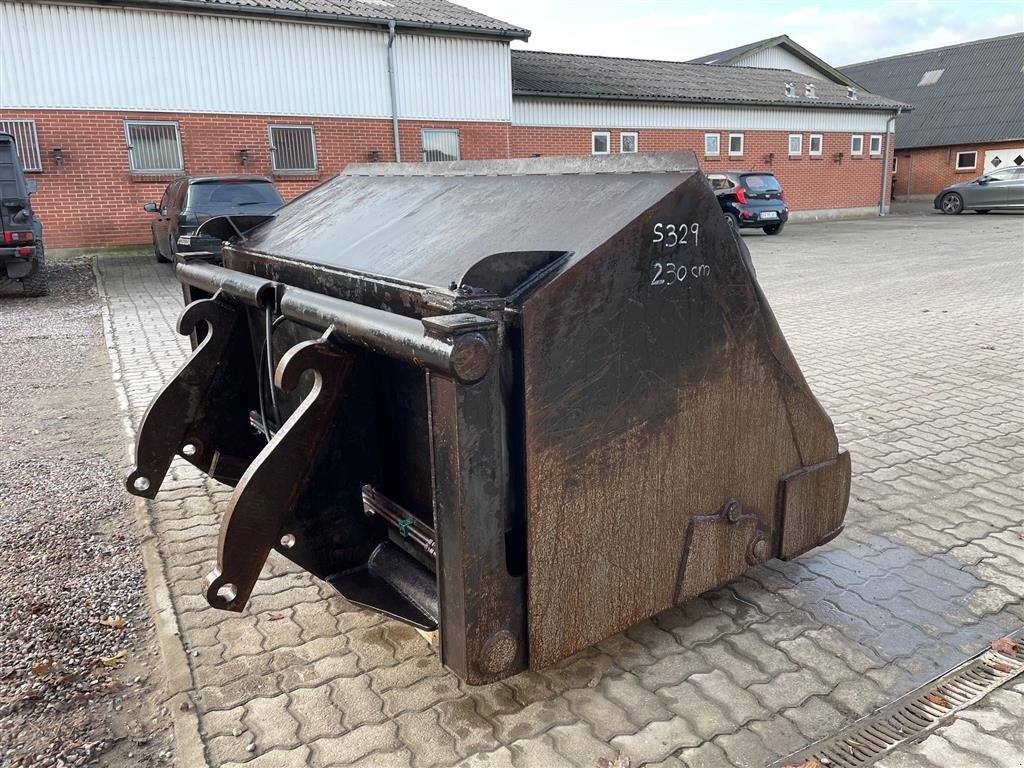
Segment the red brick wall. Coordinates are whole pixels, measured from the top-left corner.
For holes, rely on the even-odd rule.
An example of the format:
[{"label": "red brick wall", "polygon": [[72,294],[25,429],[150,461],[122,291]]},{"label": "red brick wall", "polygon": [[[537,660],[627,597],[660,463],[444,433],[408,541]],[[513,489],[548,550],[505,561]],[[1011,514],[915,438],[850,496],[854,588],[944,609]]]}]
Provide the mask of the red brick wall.
[{"label": "red brick wall", "polygon": [[[47,245],[54,247],[148,243],[152,216],[141,209],[146,202],[159,200],[169,176],[140,176],[130,173],[124,130],[124,119],[178,120],[186,173],[252,173],[272,176],[286,200],[341,172],[348,163],[369,161],[371,152],[379,150],[382,161],[393,161],[391,122],[377,119],[318,119],[257,116],[84,111],[3,111],[0,118],[30,118],[36,120],[44,173],[31,175],[39,185],[32,202],[44,224]],[[722,157],[703,157],[703,130],[638,129],[640,151],[694,150],[705,172],[723,169],[769,169],[779,177],[793,210],[877,206],[880,186],[881,158],[850,158],[850,133],[825,133],[822,157],[808,157],[809,134],[805,132],[802,157],[788,157],[788,132],[745,132],[744,156],[736,159],[727,155],[728,128],[721,129]],[[591,153],[591,129],[512,126],[502,123],[402,121],[400,127],[403,161],[422,160],[420,130],[424,127],[453,127],[459,129],[461,157],[467,159]],[[319,171],[309,176],[272,175],[267,128],[270,123],[314,124]],[[66,156],[62,168],[57,168],[50,151],[59,146]],[[242,147],[249,150],[249,163],[243,170],[237,154]],[[619,130],[612,131],[612,152],[619,148]],[[841,164],[834,159],[837,152],[844,153]]]},{"label": "red brick wall", "polygon": [[[980,176],[984,171],[984,161],[986,151],[1024,147],[1024,140],[984,144],[970,144],[896,151],[898,163],[894,193],[898,197],[925,195],[933,196],[946,186]],[[957,171],[956,166],[958,152],[977,151],[977,160],[975,169]]]},{"label": "red brick wall", "polygon": [[[52,247],[134,244],[149,242],[152,216],[141,209],[146,202],[158,201],[171,176],[137,175],[131,174],[124,132],[124,120],[176,120],[179,125],[186,174],[250,173],[271,176],[286,200],[341,172],[349,163],[369,161],[371,151],[380,151],[382,161],[394,161],[391,121],[387,120],[289,118],[260,116],[84,111],[49,111],[5,110],[0,115],[4,119],[34,118],[43,162],[43,173],[29,175],[39,186],[32,203],[44,225],[45,242]],[[421,127],[458,127],[463,159],[479,159],[507,155],[507,124],[497,123],[464,123],[429,121],[402,121],[401,130],[403,160],[422,160]],[[270,123],[314,124],[319,171],[312,175],[272,175],[267,129]],[[55,146],[64,150],[64,165],[58,169],[50,152]],[[249,160],[245,169],[240,165],[238,149],[249,149]]]}]

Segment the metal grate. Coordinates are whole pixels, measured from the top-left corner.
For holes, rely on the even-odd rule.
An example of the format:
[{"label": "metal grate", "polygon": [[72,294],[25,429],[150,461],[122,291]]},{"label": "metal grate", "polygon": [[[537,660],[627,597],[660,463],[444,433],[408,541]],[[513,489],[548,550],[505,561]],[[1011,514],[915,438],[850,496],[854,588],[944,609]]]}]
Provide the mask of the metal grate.
[{"label": "metal grate", "polygon": [[317,161],[315,145],[314,130],[312,126],[281,125],[272,125],[268,127],[271,147],[272,167],[275,172],[296,173],[306,173],[315,172],[317,168]]},{"label": "metal grate", "polygon": [[952,714],[980,700],[987,694],[1024,672],[1024,646],[1007,642],[1004,650],[988,650],[976,656],[964,664],[852,725],[835,736],[815,743],[773,764],[772,768],[783,768],[819,764],[828,768],[864,768],[873,764],[904,742],[918,738],[936,727]]},{"label": "metal grate", "polygon": [[0,121],[0,133],[7,133],[13,135],[24,172],[39,172],[43,170],[38,140],[37,130],[35,121],[31,119],[9,119]]},{"label": "metal grate", "polygon": [[180,172],[184,169],[178,123],[167,121],[152,122],[148,121],[125,121],[125,133],[131,171],[137,173],[169,173]]}]

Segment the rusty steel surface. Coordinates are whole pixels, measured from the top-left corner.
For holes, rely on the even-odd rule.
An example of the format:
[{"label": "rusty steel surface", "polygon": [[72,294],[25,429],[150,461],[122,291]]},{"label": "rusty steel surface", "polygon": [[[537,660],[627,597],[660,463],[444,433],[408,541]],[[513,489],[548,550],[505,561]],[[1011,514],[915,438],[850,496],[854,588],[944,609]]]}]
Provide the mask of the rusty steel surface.
[{"label": "rusty steel surface", "polygon": [[207,599],[215,607],[241,611],[272,547],[354,601],[428,630],[439,627],[442,662],[470,683],[483,683],[550,664],[773,557],[794,557],[840,532],[849,493],[850,464],[824,411],[810,392],[760,290],[743,243],[726,225],[692,153],[675,154],[353,167],[278,211],[276,218],[224,248],[224,267],[195,264],[177,268],[189,298],[180,331],[188,333],[202,316],[205,330],[193,335],[194,354],[147,412],[138,440],[138,467],[129,478],[129,491],[152,497],[175,454],[236,488],[222,526],[217,566],[208,578]]}]

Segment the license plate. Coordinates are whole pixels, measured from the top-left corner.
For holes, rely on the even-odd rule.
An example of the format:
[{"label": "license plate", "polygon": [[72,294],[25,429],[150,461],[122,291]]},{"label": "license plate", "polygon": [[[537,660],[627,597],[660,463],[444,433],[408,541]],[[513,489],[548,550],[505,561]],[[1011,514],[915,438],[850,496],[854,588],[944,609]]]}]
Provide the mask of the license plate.
[{"label": "license plate", "polygon": [[759,219],[763,220],[768,219],[778,219],[778,213],[773,211],[763,212],[759,213]]}]

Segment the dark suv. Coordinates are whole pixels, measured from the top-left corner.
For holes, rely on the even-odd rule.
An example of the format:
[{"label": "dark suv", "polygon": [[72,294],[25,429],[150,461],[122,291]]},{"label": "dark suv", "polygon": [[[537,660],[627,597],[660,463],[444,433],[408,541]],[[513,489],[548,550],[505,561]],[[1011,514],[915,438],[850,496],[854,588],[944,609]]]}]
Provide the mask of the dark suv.
[{"label": "dark suv", "polygon": [[773,173],[748,171],[734,172],[709,173],[708,178],[717,196],[721,209],[729,222],[738,228],[759,228],[769,235],[779,235],[788,219],[788,209],[781,186]]},{"label": "dark suv", "polygon": [[22,281],[25,296],[42,296],[48,293],[47,277],[45,269],[41,222],[35,217],[31,207],[30,194],[35,191],[35,182],[26,182],[18,154],[14,137],[10,134],[0,133],[0,276]]},{"label": "dark suv", "polygon": [[174,180],[167,186],[159,205],[150,202],[143,207],[147,212],[159,214],[152,224],[154,256],[161,262],[191,258],[218,259],[223,242],[218,238],[196,233],[201,224],[214,217],[223,216],[264,218],[278,209],[285,202],[270,180],[259,176],[185,176]]}]

